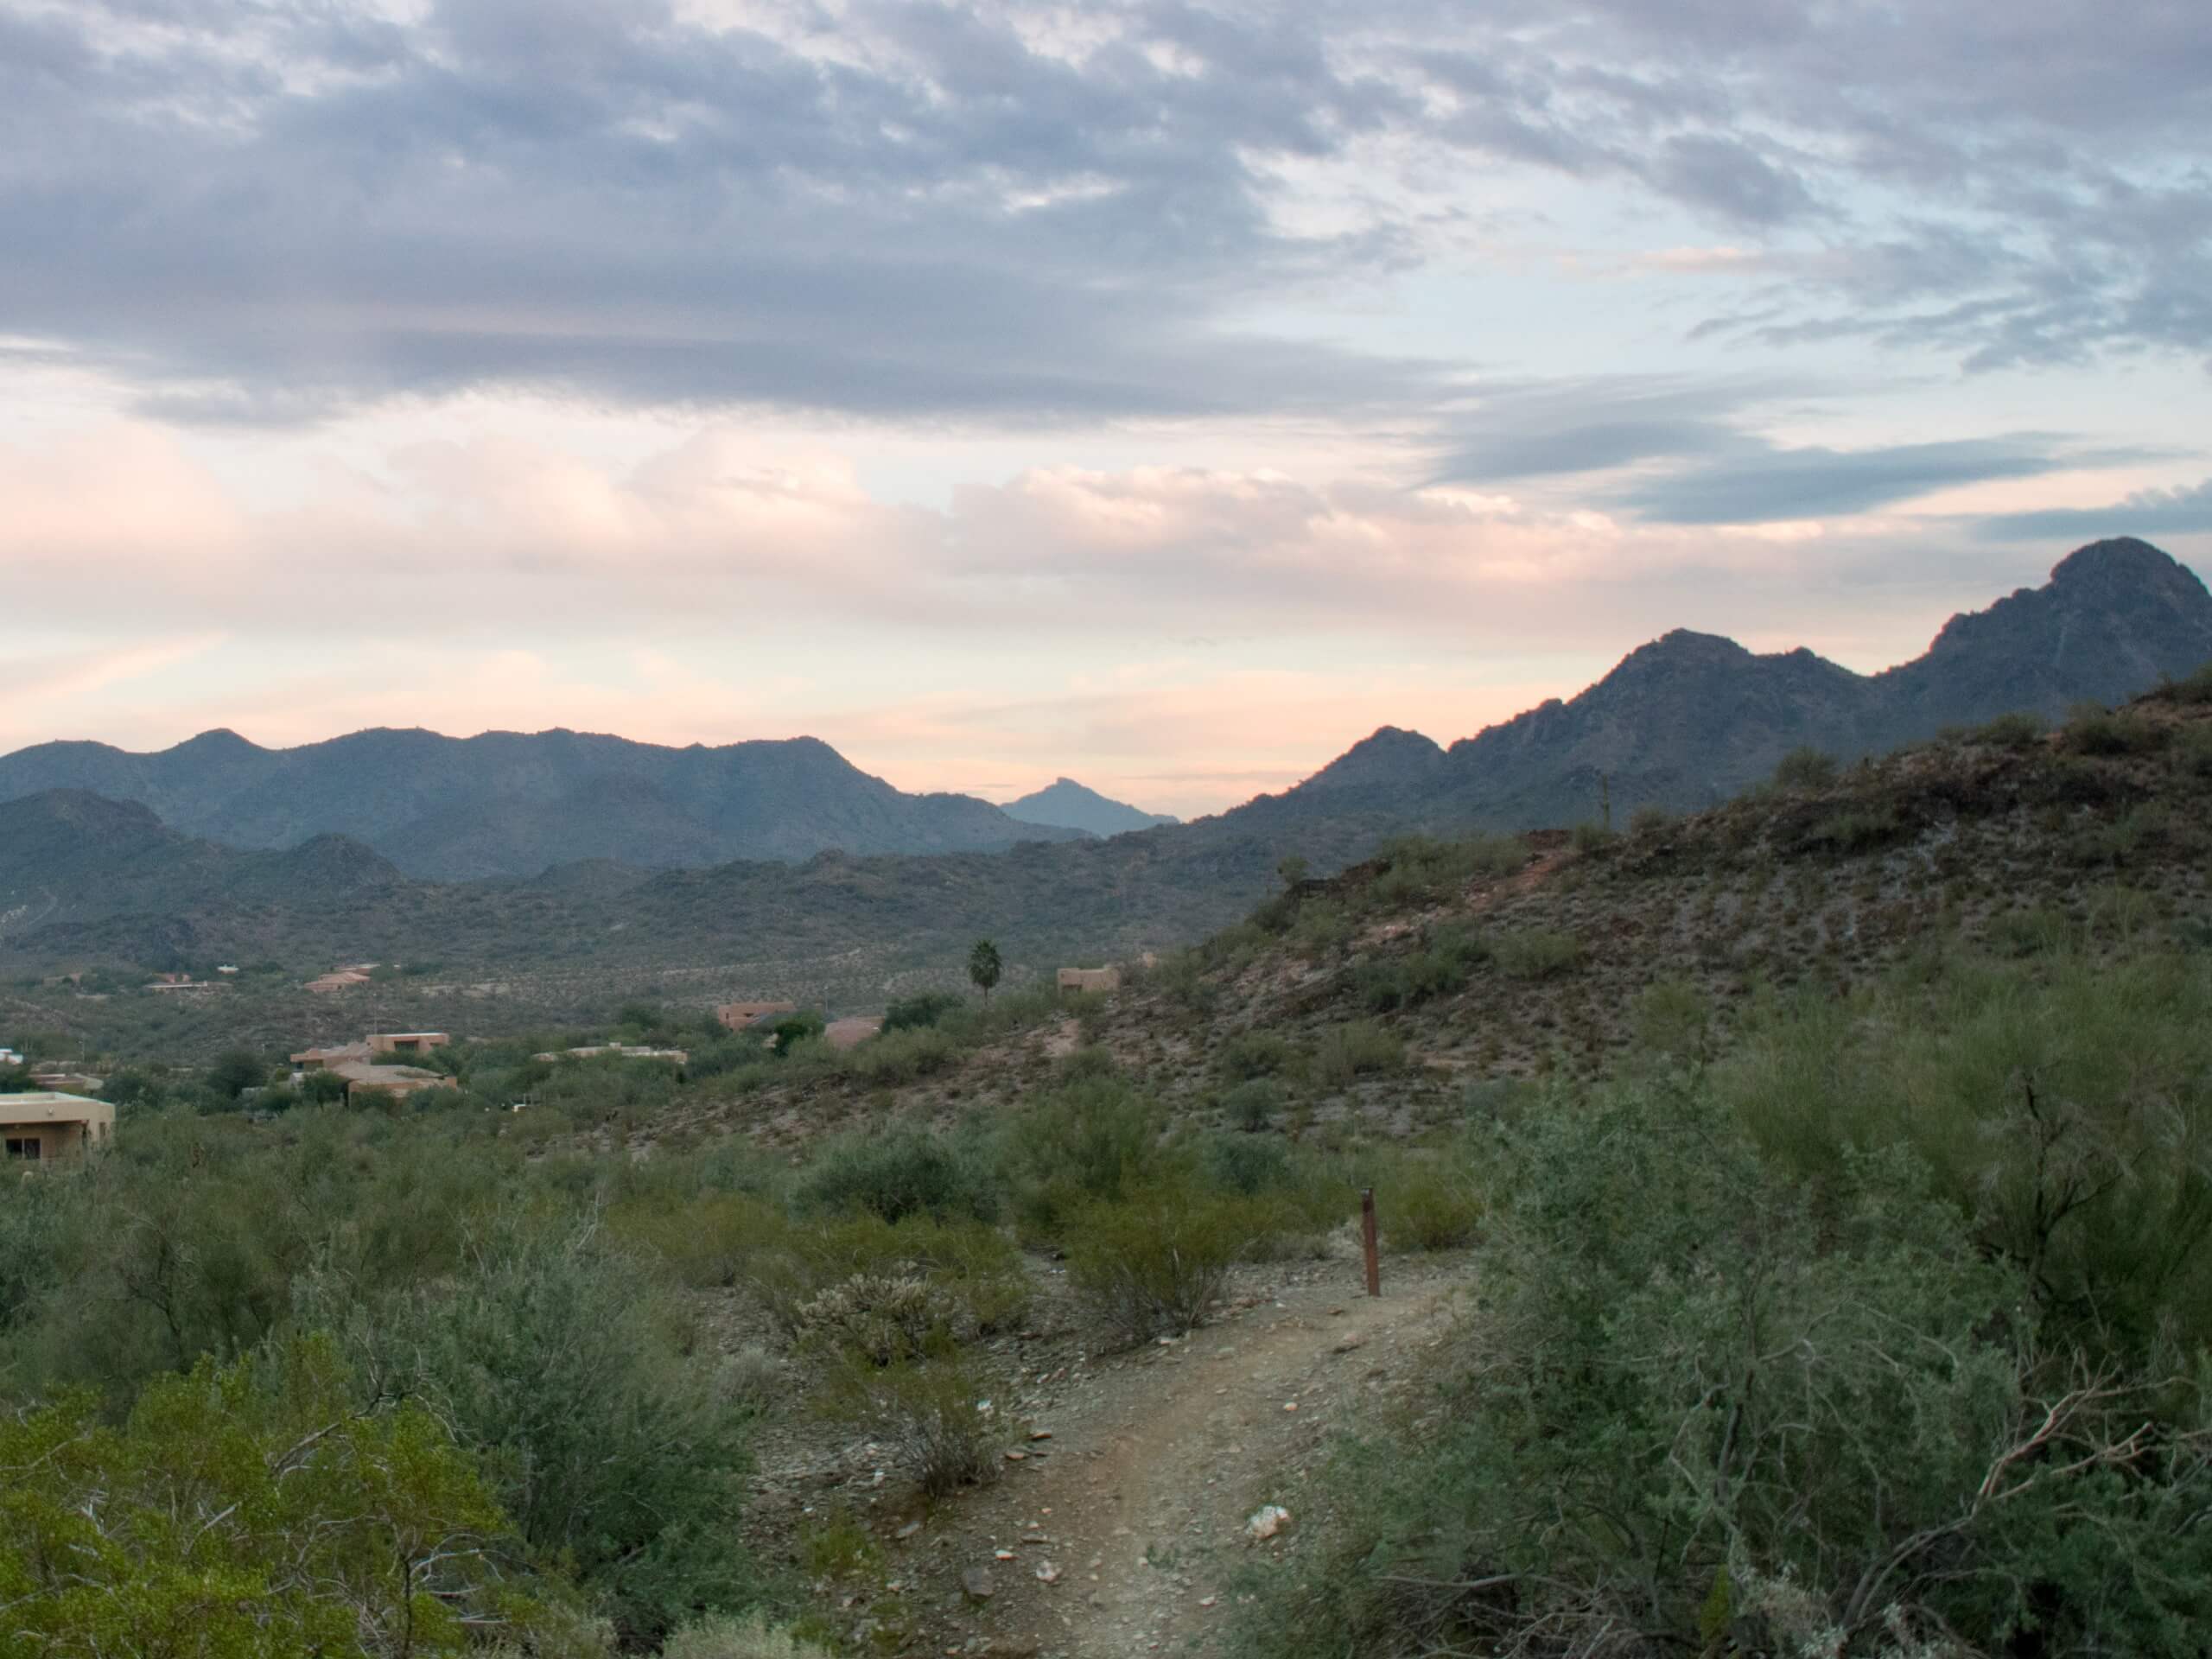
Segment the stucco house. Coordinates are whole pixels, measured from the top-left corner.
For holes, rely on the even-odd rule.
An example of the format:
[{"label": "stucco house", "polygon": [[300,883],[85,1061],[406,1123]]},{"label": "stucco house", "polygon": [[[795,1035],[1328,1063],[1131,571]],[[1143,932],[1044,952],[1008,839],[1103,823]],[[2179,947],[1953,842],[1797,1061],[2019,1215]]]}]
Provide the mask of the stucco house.
[{"label": "stucco house", "polygon": [[798,1012],[797,1004],[790,1001],[747,1001],[720,1005],[715,1011],[717,1019],[725,1027],[734,1031],[747,1029],[768,1019]]},{"label": "stucco house", "polygon": [[327,1068],[346,1082],[348,1103],[359,1103],[362,1091],[378,1091],[397,1100],[425,1090],[451,1085],[452,1080],[442,1074],[420,1068],[399,1065],[374,1065],[359,1061],[344,1061]]},{"label": "stucco house", "polygon": [[42,1090],[35,1093],[0,1095],[0,1150],[9,1168],[42,1166],[80,1160],[90,1151],[104,1149],[112,1141],[116,1109],[111,1103]]},{"label": "stucco house", "polygon": [[1093,969],[1063,968],[1058,970],[1057,978],[1058,988],[1062,995],[1074,994],[1080,995],[1109,993],[1118,990],[1120,984],[1120,972],[1116,965]]},{"label": "stucco house", "polygon": [[416,1053],[448,1046],[451,1041],[450,1034],[442,1032],[416,1032],[391,1033],[371,1033],[365,1039],[372,1052],[376,1054]]}]

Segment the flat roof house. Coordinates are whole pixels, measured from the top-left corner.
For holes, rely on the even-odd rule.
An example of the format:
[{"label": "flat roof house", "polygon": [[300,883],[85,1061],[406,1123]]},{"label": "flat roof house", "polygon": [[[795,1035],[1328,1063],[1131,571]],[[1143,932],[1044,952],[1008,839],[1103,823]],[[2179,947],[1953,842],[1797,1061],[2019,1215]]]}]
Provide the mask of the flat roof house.
[{"label": "flat roof house", "polygon": [[724,1027],[734,1031],[746,1029],[770,1017],[796,1013],[798,1009],[796,1003],[786,1001],[749,1001],[720,1005],[715,1010],[717,1018]]},{"label": "flat roof house", "polygon": [[8,1168],[42,1166],[80,1160],[88,1150],[104,1148],[112,1141],[116,1108],[110,1103],[43,1090],[36,1093],[0,1095],[0,1152]]},{"label": "flat roof house", "polygon": [[376,1054],[421,1052],[448,1046],[451,1041],[450,1034],[442,1032],[416,1032],[391,1033],[370,1033],[365,1039],[370,1050]]},{"label": "flat roof house", "polygon": [[1060,993],[1082,995],[1113,992],[1120,988],[1120,971],[1115,965],[1094,969],[1063,968],[1058,971],[1057,984]]}]

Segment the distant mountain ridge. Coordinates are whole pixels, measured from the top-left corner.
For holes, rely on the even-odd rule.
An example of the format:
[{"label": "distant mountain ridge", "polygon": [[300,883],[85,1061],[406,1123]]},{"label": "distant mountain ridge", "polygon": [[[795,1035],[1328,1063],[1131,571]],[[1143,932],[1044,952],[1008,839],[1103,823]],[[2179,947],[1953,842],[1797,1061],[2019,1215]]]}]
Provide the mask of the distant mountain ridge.
[{"label": "distant mountain ridge", "polygon": [[1151,813],[1113,799],[1063,776],[1052,785],[1001,805],[1002,811],[1023,823],[1078,830],[1100,836],[1174,824],[1180,821],[1170,815]]},{"label": "distant mountain ridge", "polygon": [[[589,960],[592,982],[617,961],[639,972],[681,958],[762,946],[936,972],[982,936],[1050,962],[1165,946],[1227,925],[1266,892],[1285,853],[1326,872],[1367,855],[1385,836],[1565,825],[1597,817],[1607,793],[1617,826],[1640,804],[1698,809],[1767,776],[1783,753],[1808,744],[1847,760],[2023,709],[2061,717],[2075,701],[2116,702],[2212,660],[2212,597],[2197,577],[2144,542],[2094,543],[2060,563],[2049,582],[1946,623],[1921,658],[1867,677],[1801,651],[1758,655],[1720,637],[1677,630],[1635,650],[1598,683],[1443,747],[1416,733],[1386,727],[1294,788],[1195,823],[1108,837],[1027,825],[970,797],[906,797],[810,741],[678,752],[565,733],[455,741],[424,733],[374,733],[276,754],[219,733],[150,757],[89,745],[48,745],[0,761],[0,955],[30,963],[306,953],[334,960],[433,953],[454,962]],[[17,779],[67,761],[149,792],[213,795],[256,834],[293,836],[288,848],[246,850],[81,784],[4,800]],[[924,853],[817,851],[797,865],[755,858],[685,868],[738,833],[794,855],[809,836],[925,834],[982,843]],[[270,763],[334,750],[357,764],[275,773]],[[493,875],[489,880],[419,880],[409,862]],[[641,751],[666,770],[602,763]],[[451,780],[472,766],[482,772],[474,793]],[[721,766],[722,793],[699,783]],[[575,749],[599,765],[560,764]]]},{"label": "distant mountain ridge", "polygon": [[379,852],[411,876],[448,880],[533,875],[555,865],[598,858],[650,868],[709,866],[738,858],[795,861],[830,848],[858,854],[1000,850],[1022,841],[1065,839],[1079,832],[1019,820],[971,796],[906,793],[854,766],[829,745],[811,737],[675,748],[564,730],[451,738],[427,731],[379,728],[288,750],[265,750],[228,731],[207,732],[163,752],[137,754],[94,742],[49,742],[0,758],[0,802],[54,790],[78,790],[148,806],[171,829],[243,849],[282,850],[320,834],[345,833]]},{"label": "distant mountain ridge", "polygon": [[1263,819],[1286,833],[1300,823],[1338,818],[1355,800],[1360,811],[1413,827],[1523,830],[1597,817],[1608,800],[1618,822],[1640,804],[1691,810],[1727,798],[1769,774],[1783,753],[1807,746],[1851,760],[2020,710],[2058,720],[2078,702],[2118,702],[2212,660],[2212,595],[2196,575],[2149,543],[2126,537],[2088,544],[2058,563],[2044,588],[2018,589],[1985,610],[1951,617],[1921,658],[1865,677],[1802,649],[1759,655],[1726,638],[1678,628],[1630,652],[1611,673],[1570,700],[1554,700],[1445,747],[1418,734],[1385,727],[1295,788],[1223,815],[1247,830]]}]

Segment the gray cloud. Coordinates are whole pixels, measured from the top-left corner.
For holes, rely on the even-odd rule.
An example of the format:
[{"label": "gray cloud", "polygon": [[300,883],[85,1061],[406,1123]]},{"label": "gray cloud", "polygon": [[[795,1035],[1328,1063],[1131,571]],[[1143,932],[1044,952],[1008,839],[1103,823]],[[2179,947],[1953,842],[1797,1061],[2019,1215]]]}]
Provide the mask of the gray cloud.
[{"label": "gray cloud", "polygon": [[1649,521],[1685,524],[1751,524],[1849,515],[1874,510],[1962,484],[2042,475],[2077,463],[2056,452],[2048,440],[2032,437],[1917,443],[1846,451],[1815,446],[1789,448],[1747,442],[1739,454],[1619,488],[1611,498]]},{"label": "gray cloud", "polygon": [[[1371,201],[1370,222],[1325,235],[1284,229],[1275,160],[1339,161],[1376,137],[1429,170],[1477,178],[1489,162],[1623,184],[1765,245],[1752,286],[1713,328],[1774,345],[1857,335],[1980,366],[2126,350],[2212,348],[2212,36],[2192,6],[2138,7],[2123,29],[2088,0],[2026,0],[2005,8],[1777,7],[1763,0],[1316,3],[1128,0],[1084,9],[1086,45],[1048,48],[1054,13],[1014,5],[861,2],[836,14],[793,5],[782,29],[705,29],[664,4],[610,7],[569,0],[442,0],[408,27],[338,0],[93,0],[67,9],[0,0],[0,330],[60,343],[145,385],[149,408],[181,418],[291,422],[364,399],[521,384],[623,402],[788,406],[1006,423],[1255,411],[1433,413],[1465,391],[1462,370],[1250,333],[1237,320],[1425,253],[1426,224]],[[1628,419],[1585,431],[1593,454],[1659,453],[1670,440]],[[1708,454],[1726,434],[1683,429],[1675,454]]]},{"label": "gray cloud", "polygon": [[2108,507],[2092,509],[2050,509],[1988,517],[1977,522],[1977,531],[1984,539],[1996,541],[2044,541],[2126,535],[2140,536],[2212,531],[2212,479],[2190,489],[2140,491]]}]

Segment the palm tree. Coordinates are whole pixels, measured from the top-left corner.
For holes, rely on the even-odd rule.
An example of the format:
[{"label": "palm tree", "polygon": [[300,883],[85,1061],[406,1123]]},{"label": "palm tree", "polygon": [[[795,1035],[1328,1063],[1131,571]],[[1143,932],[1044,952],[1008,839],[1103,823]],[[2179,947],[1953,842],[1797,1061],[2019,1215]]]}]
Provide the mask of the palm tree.
[{"label": "palm tree", "polygon": [[968,963],[969,978],[981,990],[986,1007],[990,991],[1001,977],[1002,962],[995,944],[988,939],[980,939],[972,946]]}]

